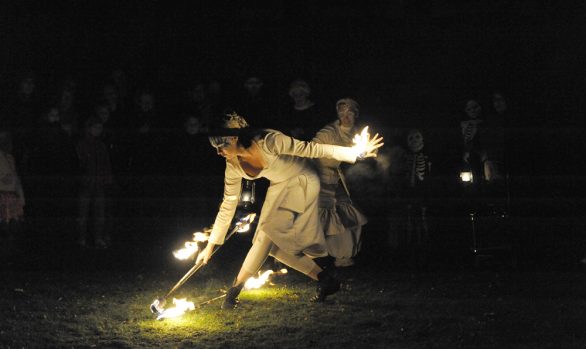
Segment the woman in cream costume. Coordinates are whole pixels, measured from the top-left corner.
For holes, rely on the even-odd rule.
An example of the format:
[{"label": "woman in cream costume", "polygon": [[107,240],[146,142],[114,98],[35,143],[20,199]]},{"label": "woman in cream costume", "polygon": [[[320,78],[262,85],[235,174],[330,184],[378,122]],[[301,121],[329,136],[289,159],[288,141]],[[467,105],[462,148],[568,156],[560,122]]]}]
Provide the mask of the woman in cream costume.
[{"label": "woman in cream costume", "polygon": [[[335,159],[319,158],[317,162],[320,179],[319,212],[320,219],[326,238],[326,242],[329,255],[335,258],[335,265],[341,267],[353,265],[352,257],[359,251],[362,226],[367,223],[366,217],[351,204],[349,193],[343,192],[347,189],[341,188],[339,184],[343,176],[339,167],[341,162]],[[313,141],[318,143],[351,146],[354,134],[359,133],[354,122],[359,115],[359,104],[351,98],[340,99],[336,104],[336,109],[339,119],[327,125],[316,134]]]},{"label": "woman in cream costume", "polygon": [[323,269],[315,263],[314,258],[327,256],[324,234],[320,226],[318,214],[319,178],[311,164],[306,158],[329,158],[352,163],[359,157],[376,157],[376,149],[382,146],[382,137],[375,137],[370,141],[362,154],[355,148],[299,141],[274,130],[263,130],[256,132],[250,129],[244,118],[232,113],[224,119],[219,126],[210,128],[210,142],[217,150],[218,154],[226,158],[224,196],[206,248],[199,254],[196,262],[207,263],[216,245],[222,244],[236,210],[241,189],[242,178],[252,180],[264,177],[271,181],[261,212],[252,246],[247,255],[238,275],[226,296],[222,308],[229,309],[236,307],[238,296],[246,280],[256,274],[269,255],[292,268],[297,270],[318,281],[317,293],[313,301],[324,301],[327,296],[338,291],[340,284],[328,271]]}]

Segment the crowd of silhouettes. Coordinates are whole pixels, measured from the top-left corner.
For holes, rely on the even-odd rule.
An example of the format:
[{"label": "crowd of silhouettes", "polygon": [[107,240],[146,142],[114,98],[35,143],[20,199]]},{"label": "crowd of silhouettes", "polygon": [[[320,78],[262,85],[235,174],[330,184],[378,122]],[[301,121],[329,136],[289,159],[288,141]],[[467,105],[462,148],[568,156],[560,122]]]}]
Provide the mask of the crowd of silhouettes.
[{"label": "crowd of silhouettes", "polygon": [[[210,224],[221,198],[224,163],[209,144],[206,131],[212,120],[229,111],[243,115],[253,127],[275,129],[301,140],[310,141],[321,128],[337,119],[335,101],[328,102],[315,97],[312,90],[320,82],[301,79],[284,82],[281,89],[266,86],[261,74],[251,74],[231,83],[218,79],[189,78],[187,83],[170,88],[163,83],[141,83],[122,69],[115,69],[97,82],[79,81],[71,77],[61,77],[51,84],[32,72],[24,73],[5,85],[0,113],[0,221],[3,237],[13,240],[25,237],[48,246],[75,244],[80,248],[104,249],[132,238],[121,227],[130,219],[170,217],[176,226],[194,230]],[[385,145],[377,159],[344,168],[353,197],[368,217],[381,216],[377,230],[383,230],[384,243],[392,247],[419,244],[430,234],[427,215],[438,192],[436,180],[444,176],[447,159],[457,159],[453,163],[470,169],[479,183],[497,182],[506,176],[506,130],[511,119],[505,94],[495,91],[488,106],[477,99],[470,99],[461,105],[461,122],[446,126],[449,131],[439,137],[451,137],[455,148],[441,150],[427,137],[425,124],[394,129],[388,120],[379,120],[380,129],[373,131],[384,133]],[[452,177],[459,178],[455,168]]]}]

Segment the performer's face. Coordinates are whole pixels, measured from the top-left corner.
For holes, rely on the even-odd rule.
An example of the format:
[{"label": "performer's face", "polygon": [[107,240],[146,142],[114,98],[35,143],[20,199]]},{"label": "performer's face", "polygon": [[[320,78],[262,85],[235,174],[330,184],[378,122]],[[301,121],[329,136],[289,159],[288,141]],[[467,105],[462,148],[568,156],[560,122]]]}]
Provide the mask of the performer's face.
[{"label": "performer's face", "polygon": [[338,107],[337,114],[338,112],[338,117],[342,126],[347,127],[353,127],[355,123],[355,121],[356,115],[354,111],[350,109],[348,105],[343,104]]},{"label": "performer's face", "polygon": [[220,142],[212,142],[212,146],[216,147],[217,154],[227,159],[231,159],[237,156],[237,137],[223,137]]}]

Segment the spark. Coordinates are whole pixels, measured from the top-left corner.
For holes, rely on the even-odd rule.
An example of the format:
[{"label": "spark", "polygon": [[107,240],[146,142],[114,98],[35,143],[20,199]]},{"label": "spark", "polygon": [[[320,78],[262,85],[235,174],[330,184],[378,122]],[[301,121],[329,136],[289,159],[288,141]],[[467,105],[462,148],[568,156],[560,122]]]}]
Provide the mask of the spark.
[{"label": "spark", "polygon": [[193,302],[186,301],[186,298],[180,299],[173,298],[173,303],[175,307],[163,310],[157,317],[157,320],[180,317],[188,311],[192,311],[195,310],[195,306]]}]

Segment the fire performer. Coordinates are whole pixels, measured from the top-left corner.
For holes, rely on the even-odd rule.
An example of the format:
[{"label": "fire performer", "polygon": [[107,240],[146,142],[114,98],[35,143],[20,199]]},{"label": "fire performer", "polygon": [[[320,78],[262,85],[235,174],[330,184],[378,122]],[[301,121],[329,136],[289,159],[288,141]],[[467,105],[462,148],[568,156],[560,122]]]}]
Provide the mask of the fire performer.
[{"label": "fire performer", "polygon": [[[354,263],[352,258],[358,253],[360,246],[362,226],[367,223],[367,218],[357,209],[353,205],[340,168],[341,162],[335,159],[319,158],[317,162],[320,179],[319,216],[326,238],[328,253],[335,258],[335,266],[340,267],[350,266]],[[359,115],[359,104],[354,100],[347,97],[336,102],[336,109],[339,119],[327,125],[316,134],[313,141],[319,143],[346,146],[351,146],[353,135],[358,132],[355,122]],[[338,186],[342,180],[342,187]]]},{"label": "fire performer", "polygon": [[292,268],[297,270],[318,281],[317,292],[312,300],[320,302],[339,290],[340,283],[328,270],[321,267],[315,262],[321,257],[327,257],[327,252],[324,235],[320,226],[318,214],[319,178],[311,163],[304,158],[329,158],[352,163],[359,157],[374,157],[378,148],[382,145],[382,137],[375,136],[363,145],[363,149],[299,141],[274,130],[255,130],[250,128],[244,118],[235,114],[231,114],[221,120],[221,124],[210,129],[210,142],[216,149],[218,154],[226,158],[224,196],[206,248],[199,254],[196,263],[207,263],[213,252],[215,245],[222,244],[237,207],[242,178],[252,180],[263,177],[270,179],[270,185],[263,205],[252,245],[232,286],[228,291],[222,309],[233,309],[237,304],[237,298],[246,280],[255,275],[269,255]]}]

